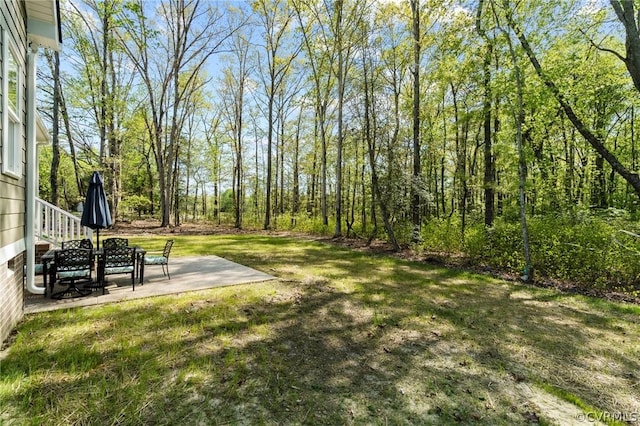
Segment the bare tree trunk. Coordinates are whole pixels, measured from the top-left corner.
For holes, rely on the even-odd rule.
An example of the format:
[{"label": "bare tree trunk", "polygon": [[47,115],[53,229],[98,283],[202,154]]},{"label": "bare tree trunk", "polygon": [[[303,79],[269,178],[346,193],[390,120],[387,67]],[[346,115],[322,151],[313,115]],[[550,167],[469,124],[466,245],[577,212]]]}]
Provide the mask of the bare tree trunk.
[{"label": "bare tree trunk", "polygon": [[[526,199],[525,195],[526,175],[526,162],[524,154],[523,145],[522,126],[524,122],[524,109],[523,90],[524,82],[514,49],[510,34],[505,30],[501,28],[508,43],[510,53],[515,72],[517,95],[517,109],[515,113],[516,129],[516,140],[519,162],[519,196],[520,216],[525,264],[522,277],[523,282],[529,282],[533,281],[534,273],[530,252],[529,238],[526,215]],[[506,0],[502,1],[506,4]]]},{"label": "bare tree trunk", "polygon": [[279,177],[280,189],[278,195],[279,199],[278,204],[278,211],[279,215],[283,215],[285,207],[285,169],[284,165],[285,143],[285,131],[286,119],[284,113],[284,105],[280,105],[279,120],[281,124],[280,127],[279,146]]},{"label": "bare tree trunk", "polygon": [[201,211],[202,217],[206,219],[208,211],[207,192],[205,188],[205,182],[202,182],[202,188],[201,192],[202,196],[202,209]]},{"label": "bare tree trunk", "polygon": [[420,134],[420,68],[421,46],[420,17],[420,0],[410,0],[412,12],[412,16],[414,55],[414,62],[412,71],[413,77],[413,173],[411,187],[412,196],[411,197],[412,222],[413,226],[412,242],[422,242],[421,231],[421,217],[420,212],[421,198],[419,190],[419,182],[421,175]]},{"label": "bare tree trunk", "polygon": [[254,139],[255,159],[254,168],[255,172],[254,189],[254,205],[255,223],[258,223],[260,217],[259,208],[259,195],[260,191],[259,154],[259,142],[257,122],[253,116],[254,134]]},{"label": "bare tree trunk", "polygon": [[271,193],[272,189],[272,173],[273,164],[272,166],[273,136],[274,131],[273,128],[273,123],[274,85],[275,83],[272,78],[271,86],[268,94],[269,98],[268,102],[267,145],[267,161],[266,182],[265,205],[265,219],[263,229],[267,230],[272,228],[272,199],[271,201],[272,195]]},{"label": "bare tree trunk", "polygon": [[235,160],[233,192],[234,198],[234,227],[238,229],[242,229],[242,215],[243,195],[244,191],[243,186],[243,158],[242,139],[243,121],[244,99],[244,88],[245,82],[244,78],[241,78],[237,102],[236,107],[237,109],[235,119],[236,132],[234,136],[235,140],[235,153],[236,155]]},{"label": "bare tree trunk", "polygon": [[294,142],[293,174],[293,183],[292,206],[292,225],[295,226],[298,213],[299,215],[300,203],[300,191],[299,168],[300,142],[300,132],[303,114],[300,110],[299,112]]},{"label": "bare tree trunk", "polygon": [[338,129],[337,142],[336,151],[337,149],[336,170],[336,186],[335,211],[336,219],[334,237],[342,237],[342,207],[343,161],[343,110],[345,83],[344,78],[345,59],[343,49],[343,42],[342,38],[343,32],[342,26],[343,0],[338,0],[335,2],[336,24],[335,33],[336,37],[337,53],[338,58],[337,63],[337,74],[336,76],[338,88],[338,121],[337,125]]},{"label": "bare tree trunk", "polygon": [[59,52],[55,51],[53,54],[53,76],[54,80],[53,95],[53,116],[52,120],[53,124],[52,133],[52,158],[50,174],[51,196],[51,203],[57,206],[59,201],[58,186],[58,179],[57,179],[59,168],[60,159],[59,136],[59,118],[61,93],[60,76],[60,69]]},{"label": "bare tree trunk", "polygon": [[485,55],[485,59],[483,65],[484,72],[483,83],[485,90],[483,107],[484,153],[484,178],[483,182],[484,188],[485,226],[492,227],[495,219],[495,169],[492,144],[492,133],[491,124],[492,120],[491,113],[491,107],[492,95],[490,86],[491,84],[491,76],[490,65],[493,48],[489,42]]},{"label": "bare tree trunk", "polygon": [[328,216],[327,193],[327,151],[326,120],[326,102],[322,101],[323,103],[320,107],[319,123],[321,144],[321,162],[320,166],[321,170],[320,181],[320,186],[321,208],[322,222],[324,226],[328,226]]},{"label": "bare tree trunk", "polygon": [[[363,55],[364,104],[364,112],[365,138],[367,142],[369,165],[371,172],[371,179],[373,198],[377,203],[381,211],[384,226],[387,236],[395,251],[399,251],[400,247],[397,240],[391,223],[387,205],[382,196],[379,181],[375,157],[375,132],[372,132],[371,125],[373,118],[371,115],[371,102],[370,93],[373,89],[369,79],[368,66],[367,61],[370,59]],[[374,225],[374,232],[371,237],[374,237],[377,226]],[[375,203],[373,205],[373,212],[375,212]]]},{"label": "bare tree trunk", "polygon": [[462,133],[460,115],[458,106],[457,95],[457,91],[452,81],[451,83],[451,89],[454,114],[455,136],[456,166],[455,181],[458,186],[458,209],[461,219],[461,237],[464,242],[466,222],[466,200],[467,196],[466,169],[466,138]]},{"label": "bare tree trunk", "polygon": [[[368,224],[367,209],[367,193],[366,170],[366,150],[364,144],[364,139],[362,136],[358,139],[362,142],[361,156],[362,155],[360,162],[361,164],[360,180],[362,197],[361,202],[361,216],[362,228],[361,230],[362,234],[366,234],[368,229],[367,222]],[[372,218],[374,217],[372,211]]]},{"label": "bare tree trunk", "polygon": [[626,57],[616,54],[625,64],[637,90],[640,91],[640,32],[637,20],[639,18],[635,9],[636,4],[630,0],[609,0],[619,20],[623,25],[625,29],[625,35]]},{"label": "bare tree trunk", "polygon": [[483,63],[483,86],[484,90],[483,109],[483,128],[484,150],[484,178],[483,182],[484,190],[484,202],[485,212],[484,219],[485,227],[489,228],[493,226],[495,217],[495,169],[492,148],[492,131],[491,127],[492,119],[492,102],[491,79],[491,64],[493,53],[493,41],[486,34],[481,23],[481,16],[483,4],[483,0],[480,0],[476,18],[476,30],[484,40],[486,44]]}]

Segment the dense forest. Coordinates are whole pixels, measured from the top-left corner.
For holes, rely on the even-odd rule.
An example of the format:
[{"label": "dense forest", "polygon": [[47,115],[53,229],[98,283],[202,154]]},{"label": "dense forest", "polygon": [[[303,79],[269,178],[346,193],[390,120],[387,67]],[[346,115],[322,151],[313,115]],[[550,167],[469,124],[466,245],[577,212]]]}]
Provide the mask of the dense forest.
[{"label": "dense forest", "polygon": [[570,280],[586,288],[636,292],[640,280],[638,212],[640,192],[637,106],[640,87],[640,42],[637,1],[603,0],[510,1],[506,0],[266,0],[219,2],[199,0],[62,0],[63,52],[47,52],[39,63],[40,112],[52,129],[53,145],[40,149],[40,197],[69,210],[83,200],[90,174],[97,169],[104,174],[113,217],[120,221],[154,217],[165,227],[200,221],[244,228],[293,229],[341,237],[382,238],[397,249],[408,245],[418,250],[464,257],[472,262],[517,272],[526,280],[539,276]]}]

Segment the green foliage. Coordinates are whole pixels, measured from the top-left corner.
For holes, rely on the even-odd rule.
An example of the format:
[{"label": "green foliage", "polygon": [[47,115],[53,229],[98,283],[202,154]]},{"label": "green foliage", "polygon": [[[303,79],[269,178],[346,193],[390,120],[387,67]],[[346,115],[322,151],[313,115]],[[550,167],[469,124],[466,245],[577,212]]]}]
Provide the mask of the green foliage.
[{"label": "green foliage", "polygon": [[151,201],[146,197],[139,195],[130,195],[123,198],[119,205],[121,214],[122,214],[126,217],[135,214],[136,216],[140,216],[144,213],[148,212],[151,207]]},{"label": "green foliage", "polygon": [[50,178],[52,158],[53,158],[52,150],[50,146],[47,146],[40,149],[39,152],[38,171],[39,197],[46,200],[50,200],[52,191],[51,186]]},{"label": "green foliage", "polygon": [[[75,210],[77,203],[83,201],[85,195],[80,193],[76,183],[73,161],[70,155],[63,149],[60,150],[60,161],[57,178],[59,198],[57,203],[60,208],[71,211]],[[39,184],[38,193],[40,198],[50,202],[52,197],[51,178],[52,149],[49,145],[39,148],[38,155],[38,186]],[[79,178],[84,182],[88,182],[92,168],[86,166],[86,162],[80,161],[79,166],[81,173],[86,173]]]},{"label": "green foliage", "polygon": [[454,216],[450,218],[436,219],[430,220],[422,229],[422,237],[425,245],[431,250],[443,253],[451,254],[461,252],[463,244],[461,231],[460,220],[458,216]]},{"label": "green foliage", "polygon": [[[546,215],[533,217],[528,220],[531,243],[532,260],[536,274],[546,277],[570,281],[585,288],[634,291],[640,282],[640,267],[638,260],[640,249],[640,239],[626,232],[621,232],[622,229],[635,229],[635,225],[627,221],[592,215],[583,217],[579,215],[575,217]],[[524,265],[521,228],[519,223],[499,220],[492,229],[485,230],[482,224],[474,225],[467,234],[465,249],[468,255],[473,259],[493,267],[519,273]],[[439,234],[445,234],[446,230],[438,230]]]},{"label": "green foliage", "polygon": [[231,189],[227,189],[227,190],[223,192],[220,198],[220,210],[222,213],[226,213],[233,212],[234,207],[233,192]]},{"label": "green foliage", "polygon": [[327,236],[331,235],[334,229],[335,229],[335,225],[330,218],[328,225],[323,225],[321,217],[310,217],[306,215],[298,215],[295,228],[297,231],[306,232],[318,235]]},{"label": "green foliage", "polygon": [[466,240],[466,249],[468,254],[475,260],[487,263],[492,266],[509,270],[517,270],[522,268],[523,264],[522,236],[519,224],[500,220],[496,222],[492,228],[485,230],[482,225],[478,224],[473,227],[474,230]]}]

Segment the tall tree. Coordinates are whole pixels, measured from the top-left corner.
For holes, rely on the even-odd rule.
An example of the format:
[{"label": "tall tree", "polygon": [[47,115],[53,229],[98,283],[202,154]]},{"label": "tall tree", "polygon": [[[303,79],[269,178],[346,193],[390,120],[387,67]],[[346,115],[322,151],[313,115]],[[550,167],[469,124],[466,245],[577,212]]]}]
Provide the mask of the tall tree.
[{"label": "tall tree", "polygon": [[259,19],[263,27],[265,38],[265,61],[267,69],[262,71],[263,81],[267,98],[267,161],[264,229],[270,229],[272,225],[272,202],[273,158],[275,110],[274,105],[276,97],[284,82],[293,62],[299,51],[299,47],[294,46],[287,49],[285,45],[286,38],[290,30],[290,25],[293,18],[293,9],[288,7],[284,0],[258,0],[254,3],[254,7],[258,12]]},{"label": "tall tree", "polygon": [[413,128],[413,134],[412,138],[413,146],[412,156],[413,162],[413,168],[411,190],[411,205],[413,230],[412,237],[413,242],[419,242],[422,240],[421,233],[421,198],[419,188],[419,182],[421,178],[420,131],[420,94],[421,40],[422,36],[420,26],[420,0],[410,0],[412,15],[411,23],[412,23],[413,48],[414,58],[412,70],[413,80],[413,108],[412,112]]},{"label": "tall tree", "polygon": [[[374,144],[378,146],[376,156],[379,164],[377,173],[378,189],[372,186],[373,196],[380,207],[384,226],[388,236],[390,223],[394,216],[405,216],[412,206],[406,200],[412,180],[412,168],[405,165],[403,160],[411,155],[411,147],[405,146],[404,141],[411,138],[411,130],[406,130],[407,116],[412,114],[412,108],[407,108],[406,102],[413,106],[412,85],[407,84],[406,77],[414,59],[411,31],[407,29],[404,4],[383,4],[378,7],[372,31],[376,31],[370,37],[371,48],[368,49],[370,80],[370,96],[371,102],[370,113]],[[379,52],[380,60],[376,62],[373,58],[375,52]]]},{"label": "tall tree", "polygon": [[[179,154],[181,125],[192,94],[202,88],[203,80],[199,79],[210,57],[218,51],[223,43],[237,28],[228,28],[215,4],[198,0],[167,0],[160,2],[156,11],[149,10],[157,4],[138,0],[128,1],[120,21],[118,36],[145,87],[148,103],[147,126],[154,149],[160,192],[161,226],[170,226],[175,192],[174,181],[175,159]],[[150,16],[158,18],[152,20]]]},{"label": "tall tree", "polygon": [[234,33],[228,41],[230,51],[228,64],[223,70],[223,102],[225,115],[231,132],[233,159],[233,172],[232,187],[234,206],[234,226],[242,229],[244,191],[243,134],[245,123],[245,98],[252,66],[249,61],[252,32],[249,27],[248,31]]},{"label": "tall tree", "polygon": [[484,42],[485,48],[482,67],[483,71],[483,79],[482,84],[484,92],[483,95],[483,129],[484,151],[484,178],[483,182],[484,190],[484,222],[486,227],[493,226],[495,214],[495,169],[493,156],[492,139],[492,101],[491,78],[491,65],[493,54],[493,40],[487,35],[482,23],[482,13],[484,1],[479,0],[476,18],[476,30],[479,34]]},{"label": "tall tree", "polygon": [[123,61],[122,51],[115,38],[115,29],[122,6],[122,0],[84,0],[80,2],[71,2],[73,13],[69,27],[73,49],[82,59],[73,63],[81,78],[80,83],[82,87],[83,97],[89,101],[87,105],[99,137],[98,162],[97,167],[103,170],[114,217],[120,216],[118,207],[121,196],[121,172],[122,126],[128,104],[127,99],[130,95],[133,75]]},{"label": "tall tree", "polygon": [[[513,44],[510,33],[506,30],[500,27],[507,41],[515,75],[516,85],[516,108],[513,112],[516,130],[516,141],[518,156],[518,168],[519,182],[518,189],[520,212],[520,218],[525,264],[522,279],[526,282],[532,281],[534,272],[531,258],[529,240],[529,233],[527,224],[525,186],[526,184],[526,161],[524,156],[522,127],[525,120],[524,108],[523,91],[524,84],[522,71]],[[506,5],[508,0],[503,0],[503,5]]]},{"label": "tall tree", "polygon": [[[335,50],[330,48],[331,44],[329,25],[326,21],[327,13],[318,6],[317,2],[306,3],[301,0],[293,0],[293,5],[302,35],[304,43],[305,57],[310,67],[311,77],[313,84],[313,95],[315,103],[315,125],[317,132],[313,133],[319,137],[320,149],[320,197],[322,222],[324,226],[328,226],[327,190],[328,186],[327,175],[327,158],[329,105],[334,84],[334,73],[330,72],[335,63]],[[312,191],[312,198],[316,191]]]},{"label": "tall tree", "polygon": [[352,57],[359,34],[360,23],[364,15],[369,13],[366,0],[347,2],[346,8],[344,0],[338,0],[334,2],[333,18],[334,22],[332,26],[334,47],[336,54],[336,59],[334,66],[337,88],[337,103],[336,168],[335,185],[336,189],[335,214],[335,228],[334,237],[342,237],[343,201],[343,160],[345,132],[344,127],[344,116],[345,96],[348,74],[351,67]]},{"label": "tall tree", "polygon": [[[400,251],[400,246],[394,233],[388,206],[388,197],[384,197],[382,191],[378,171],[378,165],[376,159],[378,153],[376,141],[376,114],[374,106],[375,88],[373,73],[373,55],[370,51],[369,45],[364,47],[362,57],[363,92],[364,108],[364,138],[367,144],[367,155],[371,178],[372,191],[374,195],[373,211],[375,212],[376,202],[382,214],[383,224],[386,234],[395,251]],[[369,43],[366,30],[363,35],[366,42]],[[371,238],[376,234],[376,230],[374,226]]]},{"label": "tall tree", "polygon": [[50,177],[51,187],[51,203],[57,206],[59,202],[58,185],[58,177],[60,158],[59,136],[60,134],[59,127],[60,119],[59,115],[61,102],[60,63],[59,52],[55,51],[52,55],[48,55],[49,63],[53,77],[53,98],[52,127],[52,156]]}]

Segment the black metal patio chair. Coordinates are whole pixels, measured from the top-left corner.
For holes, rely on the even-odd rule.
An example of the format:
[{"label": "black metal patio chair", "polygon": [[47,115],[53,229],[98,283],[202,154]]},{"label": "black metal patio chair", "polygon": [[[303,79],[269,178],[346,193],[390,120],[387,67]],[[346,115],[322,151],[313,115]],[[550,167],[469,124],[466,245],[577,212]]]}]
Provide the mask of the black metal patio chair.
[{"label": "black metal patio chair", "polygon": [[109,237],[111,238],[104,239],[102,243],[103,243],[102,247],[104,249],[118,247],[127,247],[128,245],[128,239],[126,238],[114,237]]},{"label": "black metal patio chair", "polygon": [[[64,241],[60,244],[62,249],[73,249],[71,248],[80,249],[84,249],[93,250],[93,244],[91,239],[87,238],[77,239]],[[94,288],[99,287],[99,283],[91,282],[84,285],[85,288]],[[95,270],[95,260],[92,256],[92,271]]]},{"label": "black metal patio chair", "polygon": [[88,296],[92,291],[91,289],[81,288],[77,286],[80,282],[89,283],[92,281],[91,273],[93,264],[93,254],[91,250],[87,249],[77,249],[63,249],[55,252],[54,261],[55,275],[56,283],[60,285],[66,285],[66,288],[51,295],[52,299],[60,299],[68,297]]},{"label": "black metal patio chair", "polygon": [[161,254],[155,255],[148,255],[154,252],[146,252],[144,259],[144,266],[158,265],[162,266],[163,274],[169,278],[167,279],[171,279],[170,276],[168,266],[170,253],[175,240],[171,239],[166,241],[165,246]]},{"label": "black metal patio chair", "polygon": [[61,248],[64,249],[80,248],[85,249],[93,249],[93,245],[91,240],[87,238],[83,239],[80,239],[63,241],[61,244]]},{"label": "black metal patio chair", "polygon": [[122,246],[115,247],[105,247],[99,262],[99,274],[101,285],[103,289],[103,295],[105,291],[106,282],[104,278],[108,275],[121,274],[130,274],[133,290],[134,292],[135,290],[136,251],[134,247]]}]

